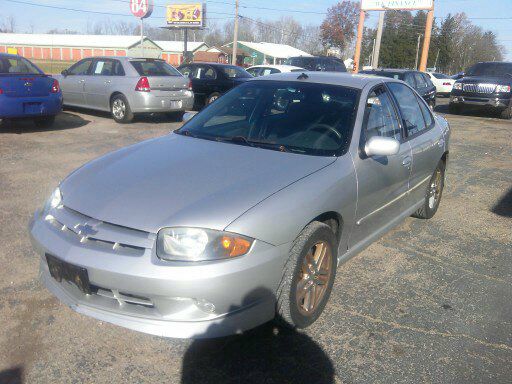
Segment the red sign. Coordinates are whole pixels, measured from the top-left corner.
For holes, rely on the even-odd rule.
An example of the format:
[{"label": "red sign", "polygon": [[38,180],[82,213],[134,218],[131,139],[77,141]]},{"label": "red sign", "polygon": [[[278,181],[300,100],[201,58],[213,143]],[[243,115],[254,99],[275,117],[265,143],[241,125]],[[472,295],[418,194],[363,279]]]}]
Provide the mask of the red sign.
[{"label": "red sign", "polygon": [[147,18],[152,14],[153,8],[153,1],[151,0],[130,0],[130,9],[133,15],[138,18]]}]

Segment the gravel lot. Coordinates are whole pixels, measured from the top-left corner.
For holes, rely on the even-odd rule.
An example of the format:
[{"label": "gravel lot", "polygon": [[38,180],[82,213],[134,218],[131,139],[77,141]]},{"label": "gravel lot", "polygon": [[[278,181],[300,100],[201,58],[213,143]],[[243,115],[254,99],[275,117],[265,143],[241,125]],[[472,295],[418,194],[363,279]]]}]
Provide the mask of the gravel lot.
[{"label": "gravel lot", "polygon": [[[452,127],[452,144],[445,191],[438,214],[428,222],[411,218],[339,269],[331,300],[317,323],[305,332],[291,332],[265,325],[242,336],[202,341],[163,339],[131,331],[76,314],[51,296],[38,281],[38,260],[30,246],[26,228],[33,211],[41,205],[61,179],[83,163],[118,148],[167,133],[178,125],[162,118],[148,117],[126,126],[116,124],[105,114],[65,111],[52,130],[36,130],[29,122],[0,128],[0,374],[0,382],[53,383],[161,382],[176,383],[298,383],[511,383],[512,373],[512,122],[478,115],[466,116],[447,115]],[[446,112],[446,100],[440,100],[439,112]]]}]

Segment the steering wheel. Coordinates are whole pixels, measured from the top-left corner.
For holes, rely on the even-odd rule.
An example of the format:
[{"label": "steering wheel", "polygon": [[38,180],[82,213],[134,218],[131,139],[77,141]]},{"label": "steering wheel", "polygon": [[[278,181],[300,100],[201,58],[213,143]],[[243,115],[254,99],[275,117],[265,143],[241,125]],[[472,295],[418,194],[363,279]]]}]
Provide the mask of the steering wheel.
[{"label": "steering wheel", "polygon": [[342,137],[340,133],[334,128],[333,127],[326,124],[320,124],[322,123],[314,125],[312,128],[308,128],[307,131],[326,131],[328,135],[329,134],[330,134],[334,135],[337,139],[342,140]]}]

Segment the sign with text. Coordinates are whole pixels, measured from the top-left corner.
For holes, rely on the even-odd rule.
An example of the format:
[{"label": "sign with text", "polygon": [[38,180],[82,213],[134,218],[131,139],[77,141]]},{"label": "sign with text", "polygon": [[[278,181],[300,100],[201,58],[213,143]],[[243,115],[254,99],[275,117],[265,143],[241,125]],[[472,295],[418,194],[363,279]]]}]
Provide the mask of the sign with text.
[{"label": "sign with text", "polygon": [[132,13],[135,17],[142,18],[147,18],[152,15],[153,9],[153,0],[130,0],[130,9]]},{"label": "sign with text", "polygon": [[205,8],[204,4],[200,3],[188,4],[175,4],[167,6],[167,24],[172,27],[189,28],[205,28]]},{"label": "sign with text", "polygon": [[397,10],[428,10],[433,9],[434,1],[432,0],[361,0],[361,9],[365,11],[374,11]]}]

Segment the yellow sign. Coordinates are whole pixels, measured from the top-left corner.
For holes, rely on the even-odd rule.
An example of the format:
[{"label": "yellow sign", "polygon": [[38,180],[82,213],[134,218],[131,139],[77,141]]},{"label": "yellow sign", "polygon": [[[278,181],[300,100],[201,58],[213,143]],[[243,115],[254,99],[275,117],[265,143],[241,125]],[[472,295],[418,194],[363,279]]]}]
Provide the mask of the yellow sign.
[{"label": "yellow sign", "polygon": [[9,47],[7,49],[7,53],[10,54],[16,55],[18,54],[18,50],[17,48]]},{"label": "yellow sign", "polygon": [[189,27],[200,28],[204,27],[205,17],[204,13],[205,9],[204,5],[201,3],[195,3],[191,4],[175,4],[167,6],[167,23],[169,26],[180,27]]}]

